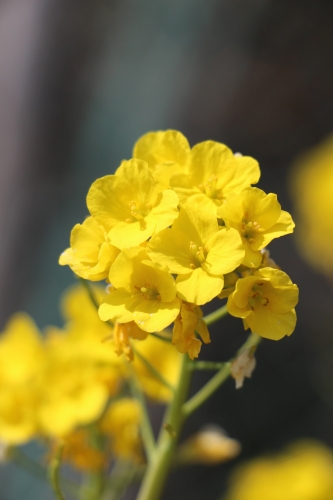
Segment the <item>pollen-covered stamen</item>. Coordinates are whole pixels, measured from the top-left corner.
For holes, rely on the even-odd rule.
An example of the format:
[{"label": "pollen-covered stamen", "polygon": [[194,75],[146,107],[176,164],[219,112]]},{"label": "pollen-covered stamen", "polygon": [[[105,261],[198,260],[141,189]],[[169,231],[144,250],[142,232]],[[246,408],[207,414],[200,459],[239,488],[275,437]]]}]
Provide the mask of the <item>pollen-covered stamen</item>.
[{"label": "pollen-covered stamen", "polygon": [[252,310],[253,310],[255,306],[260,304],[260,305],[264,306],[264,307],[268,305],[269,301],[270,300],[266,297],[262,295],[264,294],[258,288],[258,286],[263,286],[263,283],[257,283],[254,287],[253,285],[252,291],[249,296],[248,303]]},{"label": "pollen-covered stamen", "polygon": [[145,285],[141,287],[135,286],[136,289],[141,292],[142,297],[148,300],[161,300],[161,298],[159,292],[154,287],[150,285],[145,283]]},{"label": "pollen-covered stamen", "polygon": [[[133,201],[132,200],[129,204],[130,211],[132,216],[133,217],[139,221],[144,219],[145,215],[142,211],[138,209],[136,203]],[[128,222],[128,219],[126,219],[126,222]]]},{"label": "pollen-covered stamen", "polygon": [[[190,243],[190,250],[193,255],[194,256],[196,261],[200,264],[204,263],[206,259],[207,251],[205,246],[205,248],[201,246],[198,247],[192,240]],[[192,268],[191,264],[190,267]]]},{"label": "pollen-covered stamen", "polygon": [[198,188],[205,194],[209,197],[212,198],[222,199],[222,195],[220,191],[217,186],[218,181],[218,177],[214,174],[208,179],[208,181],[203,184],[198,185]]},{"label": "pollen-covered stamen", "polygon": [[255,235],[256,231],[260,230],[260,224],[259,224],[255,221],[248,221],[247,216],[245,213],[242,219],[241,228],[243,237],[247,239],[249,243],[254,243],[255,241]]}]

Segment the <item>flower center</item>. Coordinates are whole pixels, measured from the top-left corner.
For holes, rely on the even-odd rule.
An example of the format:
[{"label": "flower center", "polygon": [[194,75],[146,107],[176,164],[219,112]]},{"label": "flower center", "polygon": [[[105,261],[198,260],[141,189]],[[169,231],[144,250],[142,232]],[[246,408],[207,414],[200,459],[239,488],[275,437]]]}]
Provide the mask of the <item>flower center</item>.
[{"label": "flower center", "polygon": [[132,217],[125,220],[128,223],[135,222],[135,220],[140,221],[144,220],[144,219],[151,210],[152,209],[152,205],[148,203],[146,204],[145,209],[146,210],[142,210],[142,207],[139,209],[134,201],[131,201],[129,204],[130,213]]},{"label": "flower center", "polygon": [[159,292],[154,287],[149,284],[145,283],[144,286],[139,287],[135,286],[136,289],[140,292],[142,297],[147,300],[161,300],[161,298]]},{"label": "flower center", "polygon": [[190,243],[190,250],[192,254],[194,257],[195,263],[190,264],[190,267],[194,269],[201,266],[205,261],[207,256],[208,250],[206,247],[198,246],[192,241]]},{"label": "flower center", "polygon": [[242,235],[243,237],[247,239],[249,243],[253,243],[255,241],[255,237],[256,231],[258,231],[259,230],[261,226],[255,221],[248,221],[247,214],[245,213],[242,219],[241,227]]},{"label": "flower center", "polygon": [[265,283],[256,283],[252,288],[252,290],[249,296],[248,304],[252,310],[253,310],[255,306],[267,306],[269,302],[269,298],[265,297],[261,288],[264,284]]},{"label": "flower center", "polygon": [[205,194],[210,198],[215,199],[219,199],[219,200],[223,198],[221,191],[217,186],[218,178],[214,173],[208,180],[208,181],[203,184],[198,185],[198,188]]}]

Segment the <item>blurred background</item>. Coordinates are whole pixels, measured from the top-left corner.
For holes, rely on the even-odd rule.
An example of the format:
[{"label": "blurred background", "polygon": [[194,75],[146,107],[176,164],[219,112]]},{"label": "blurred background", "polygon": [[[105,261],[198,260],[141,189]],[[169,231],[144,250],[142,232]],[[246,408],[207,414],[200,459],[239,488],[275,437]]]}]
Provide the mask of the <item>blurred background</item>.
[{"label": "blurred background", "polygon": [[[23,309],[33,315],[38,325],[59,324],[58,299],[63,289],[75,279],[70,269],[58,267],[58,256],[68,246],[70,229],[87,215],[85,197],[91,183],[98,177],[113,173],[123,159],[130,159],[133,143],[146,131],[171,128],[180,130],[192,144],[209,139],[225,143],[234,150],[258,158],[262,171],[261,190],[277,193],[283,208],[294,215],[301,234],[274,241],[270,246],[271,256],[300,288],[297,329],[292,336],[279,342],[264,341],[257,352],[257,369],[241,390],[235,392],[234,381],[228,381],[187,425],[183,435],[189,435],[208,422],[218,424],[242,443],[243,451],[236,460],[220,466],[185,468],[174,472],[168,483],[165,499],[218,499],[225,493],[232,469],[256,455],[278,451],[296,439],[313,438],[333,448],[333,274],[328,266],[316,265],[321,262],[321,250],[310,247],[312,239],[307,239],[306,210],[317,205],[315,197],[310,204],[305,197],[312,187],[303,188],[302,165],[310,162],[307,152],[327,138],[333,130],[333,2],[321,0],[1,0],[0,9],[0,316],[2,328],[12,312]],[[0,469],[1,499],[53,498],[48,486],[38,482],[14,467],[6,466]],[[246,337],[241,322],[229,317],[212,331],[213,343],[202,350],[205,359],[227,360]],[[332,243],[333,211],[329,194],[327,204],[316,216],[331,221],[332,235],[320,229],[324,247]],[[326,161],[326,176],[333,175],[333,153]],[[325,186],[328,182],[316,168],[315,158],[312,163],[316,178]],[[199,387],[210,376],[200,373],[194,380]],[[320,184],[316,192],[320,201]]]}]

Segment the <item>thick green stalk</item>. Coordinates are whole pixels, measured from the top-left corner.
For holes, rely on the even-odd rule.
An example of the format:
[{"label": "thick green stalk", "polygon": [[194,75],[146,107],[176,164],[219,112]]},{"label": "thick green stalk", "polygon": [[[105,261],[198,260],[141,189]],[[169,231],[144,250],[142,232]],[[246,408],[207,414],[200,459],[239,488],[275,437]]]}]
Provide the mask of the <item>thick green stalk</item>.
[{"label": "thick green stalk", "polygon": [[186,353],[182,359],[182,365],[179,383],[175,391],[173,400],[167,411],[160,433],[154,458],[154,460],[149,464],[141,486],[137,500],[158,500],[160,496],[166,480],[167,475],[172,464],[177,443],[184,422],[184,418],[181,409],[187,397],[192,375],[192,371],[190,367],[191,361]]}]

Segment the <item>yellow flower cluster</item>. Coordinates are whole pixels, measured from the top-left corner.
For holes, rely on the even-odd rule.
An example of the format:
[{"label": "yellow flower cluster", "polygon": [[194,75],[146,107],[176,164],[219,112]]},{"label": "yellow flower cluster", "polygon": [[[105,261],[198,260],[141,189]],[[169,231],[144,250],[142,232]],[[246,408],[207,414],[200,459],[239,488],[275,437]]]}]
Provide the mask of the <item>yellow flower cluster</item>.
[{"label": "yellow flower cluster", "polygon": [[117,353],[124,351],[131,358],[129,337],[144,340],[150,332],[159,332],[174,323],[173,342],[181,353],[187,352],[192,359],[198,356],[202,342],[210,342],[210,336],[202,317],[201,306],[218,297],[229,296],[228,309],[232,315],[243,318],[245,326],[263,337],[278,339],[293,332],[296,318],[297,288],[283,272],[267,265],[263,258],[263,250],[270,241],[293,231],[294,224],[290,215],[282,210],[275,194],[267,194],[251,185],[258,182],[260,175],[259,165],[253,158],[234,154],[226,145],[212,141],[205,141],[190,148],[187,140],[180,132],[170,130],[148,133],[141,138],[134,147],[132,159],[122,163],[115,173],[96,180],[88,191],[87,204],[90,215],[83,223],[75,226],[71,234],[70,246],[60,257],[60,264],[69,266],[80,277],[94,281],[106,279],[111,285],[99,309],[100,319],[117,323]]},{"label": "yellow flower cluster", "polygon": [[330,449],[318,442],[312,441],[301,441],[293,444],[281,454],[275,456],[259,458],[242,466],[232,475],[230,488],[225,500],[328,500],[333,500],[333,454]]},{"label": "yellow flower cluster", "polygon": [[[142,459],[142,453],[139,432],[141,409],[137,401],[128,396],[129,367],[124,357],[118,357],[114,351],[114,343],[107,340],[113,332],[109,325],[100,320],[86,290],[80,286],[75,286],[66,293],[62,302],[62,310],[65,320],[64,328],[48,327],[43,337],[32,319],[24,313],[18,313],[10,319],[0,339],[0,442],[8,446],[20,445],[32,439],[42,438],[51,441],[62,439],[66,444],[64,457],[81,468],[98,467],[106,463],[107,457],[114,456],[138,461]],[[138,351],[152,364],[159,367],[160,372],[170,385],[175,384],[180,371],[180,356],[172,346],[152,337],[138,347]],[[171,396],[170,390],[150,373],[140,359],[136,359],[132,367],[143,389],[150,398],[162,402],[168,401]],[[91,438],[88,424],[94,423],[108,445],[103,454],[90,445]],[[105,295],[103,289],[94,286],[92,290],[97,301]]]}]

